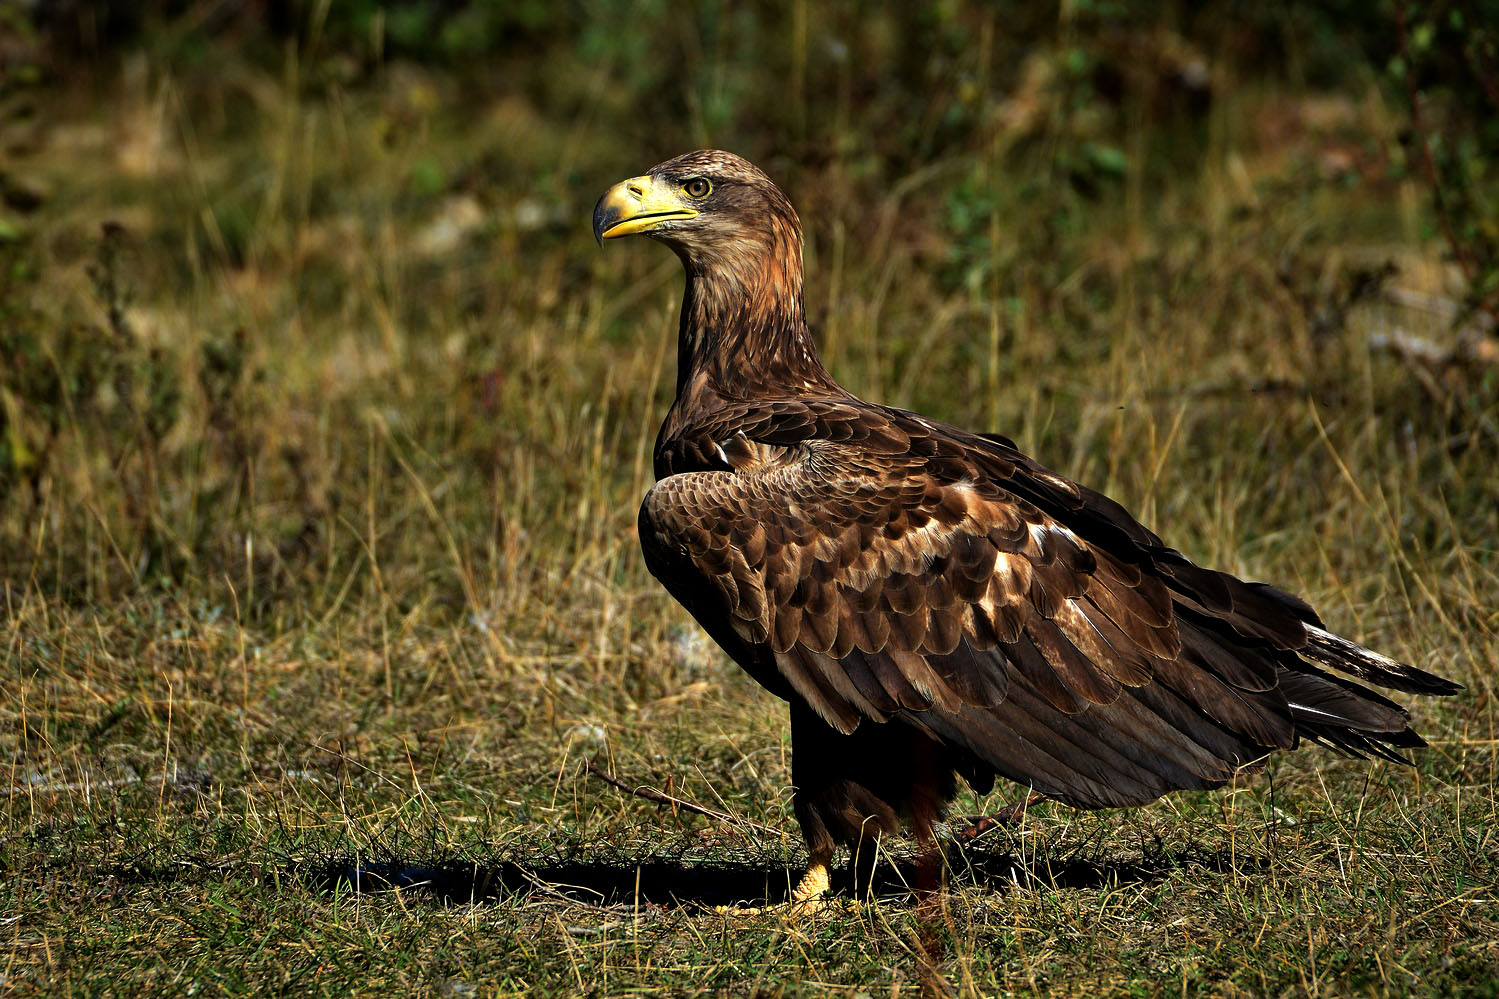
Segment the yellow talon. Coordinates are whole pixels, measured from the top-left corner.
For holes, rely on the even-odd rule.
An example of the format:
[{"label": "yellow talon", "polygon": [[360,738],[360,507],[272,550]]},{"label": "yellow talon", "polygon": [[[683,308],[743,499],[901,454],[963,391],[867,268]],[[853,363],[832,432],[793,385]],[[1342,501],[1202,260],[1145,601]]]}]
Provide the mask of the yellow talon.
[{"label": "yellow talon", "polygon": [[806,873],[794,889],[788,903],[777,905],[753,907],[715,906],[713,912],[724,915],[745,916],[772,913],[784,913],[788,915],[802,915],[817,911],[826,903],[825,896],[831,884],[829,865],[831,858],[814,856],[809,861]]},{"label": "yellow talon", "polygon": [[792,903],[799,906],[818,901],[830,889],[830,875],[827,860],[815,857],[809,861],[808,868],[804,876],[792,893]]}]

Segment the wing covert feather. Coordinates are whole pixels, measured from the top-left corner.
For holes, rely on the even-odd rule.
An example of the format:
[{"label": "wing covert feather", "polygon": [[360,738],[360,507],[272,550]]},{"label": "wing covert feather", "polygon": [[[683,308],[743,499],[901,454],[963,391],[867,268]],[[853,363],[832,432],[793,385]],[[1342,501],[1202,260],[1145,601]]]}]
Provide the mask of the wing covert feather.
[{"label": "wing covert feather", "polygon": [[1152,682],[1153,665],[1181,648],[1165,588],[1090,545],[1024,499],[969,479],[944,483],[910,457],[888,457],[825,440],[804,445],[804,457],[756,467],[745,473],[708,471],[670,475],[649,492],[642,509],[642,539],[653,571],[678,576],[682,585],[715,595],[737,635],[753,645],[765,644],[782,677],[834,727],[842,730],[864,718],[884,722],[893,711],[955,711],[998,706],[1018,681],[1059,712],[1074,713],[1117,700],[1124,688]]}]

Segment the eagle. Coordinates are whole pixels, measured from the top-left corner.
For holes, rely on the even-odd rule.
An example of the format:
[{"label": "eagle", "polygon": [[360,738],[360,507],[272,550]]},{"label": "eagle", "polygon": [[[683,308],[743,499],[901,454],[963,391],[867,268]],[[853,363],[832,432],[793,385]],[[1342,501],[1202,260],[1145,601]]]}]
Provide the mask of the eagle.
[{"label": "eagle", "polygon": [[1354,756],[1407,762],[1399,751],[1424,746],[1405,709],[1368,685],[1419,694],[1452,695],[1460,685],[1379,654],[1327,630],[1313,607],[1284,590],[1196,565],[1107,497],[1042,466],[1001,435],[970,432],[914,413],[861,400],[841,387],[824,367],[804,314],[802,228],[791,202],[760,168],[727,151],[703,150],[680,155],[610,188],[594,207],[593,228],[598,241],[643,233],[675,250],[687,274],[679,327],[676,394],[653,448],[656,483],[644,497],[637,526],[647,568],[737,664],[789,706],[794,811],[810,856],[792,903],[812,903],[827,892],[834,853],[910,827],[928,840],[962,779],[981,795],[1001,776],[1045,798],[1083,809],[1142,805],[1173,791],[1211,789],[1306,739]]}]

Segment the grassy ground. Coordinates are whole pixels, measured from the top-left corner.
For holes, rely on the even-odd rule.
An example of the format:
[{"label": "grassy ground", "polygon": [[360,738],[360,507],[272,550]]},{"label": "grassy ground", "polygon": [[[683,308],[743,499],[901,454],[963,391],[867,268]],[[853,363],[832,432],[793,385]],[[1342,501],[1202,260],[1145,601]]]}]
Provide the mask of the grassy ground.
[{"label": "grassy ground", "polygon": [[[1499,994],[1499,862],[1494,671],[1499,662],[1499,378],[1484,366],[1429,366],[1382,348],[1392,333],[1452,344],[1444,316],[1409,304],[1454,293],[1418,189],[1384,158],[1402,123],[1372,84],[1324,94],[1239,80],[1185,125],[1128,105],[1114,111],[1118,146],[1094,144],[1085,118],[1057,112],[1043,61],[974,106],[966,142],[897,155],[879,146],[881,103],[855,90],[801,107],[816,156],[736,137],[701,107],[644,122],[616,93],[617,62],[552,67],[572,89],[542,97],[525,77],[474,85],[396,61],[348,81],[289,50],[270,65],[217,56],[195,67],[144,54],[86,80],[6,98],[0,402],[6,419],[0,476],[0,971],[6,994],[851,995]],[[1302,592],[1338,630],[1469,687],[1458,699],[1413,706],[1431,746],[1410,770],[1302,750],[1220,795],[1178,795],[1142,810],[1088,814],[1040,805],[1021,827],[950,848],[946,887],[919,903],[908,889],[910,845],[892,844],[870,898],[803,921],[715,915],[712,904],[783,897],[804,858],[790,811],[785,714],[715,650],[644,572],[632,531],[655,428],[669,401],[680,266],[658,246],[594,247],[587,213],[605,185],[711,138],[765,162],[808,224],[809,303],[834,372],[855,392],[966,425],[1004,431],[1053,466],[1117,496],[1193,558]],[[586,770],[586,764],[725,813],[715,820],[625,795]],[[920,130],[950,119],[944,89],[911,112]],[[1173,142],[1186,147],[1166,178],[1147,164]],[[1000,807],[1006,790],[959,811]]]}]

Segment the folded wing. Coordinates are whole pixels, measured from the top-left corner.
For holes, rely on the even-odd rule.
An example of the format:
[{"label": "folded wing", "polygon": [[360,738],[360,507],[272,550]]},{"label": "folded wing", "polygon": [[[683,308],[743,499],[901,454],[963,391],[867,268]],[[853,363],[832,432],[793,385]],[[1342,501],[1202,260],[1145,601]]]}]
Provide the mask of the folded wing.
[{"label": "folded wing", "polygon": [[832,431],[805,417],[786,430],[733,435],[711,446],[735,470],[669,475],[648,493],[641,514],[641,538],[652,570],[754,675],[808,704],[828,725],[845,734],[866,723],[906,723],[965,750],[992,771],[1076,806],[1095,807],[1142,803],[1173,789],[1215,787],[1272,749],[1294,746],[1302,733],[1350,752],[1394,755],[1388,746],[1420,745],[1399,707],[1365,688],[1312,667],[1297,652],[1380,683],[1419,674],[1406,689],[1424,689],[1424,674],[1388,661],[1363,661],[1334,643],[1305,605],[1272,589],[1200,568],[1173,552],[1116,506],[994,444],[975,459],[961,462],[931,424],[879,429],[890,441],[853,430]]}]

